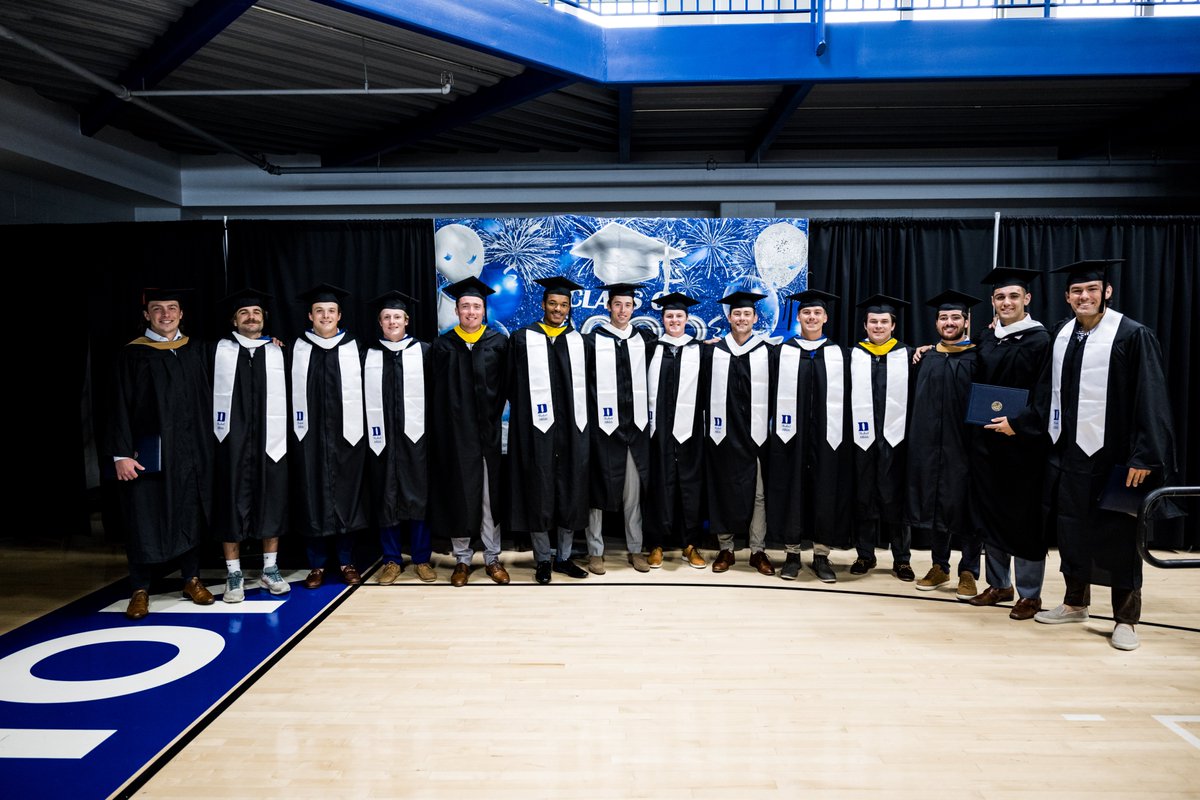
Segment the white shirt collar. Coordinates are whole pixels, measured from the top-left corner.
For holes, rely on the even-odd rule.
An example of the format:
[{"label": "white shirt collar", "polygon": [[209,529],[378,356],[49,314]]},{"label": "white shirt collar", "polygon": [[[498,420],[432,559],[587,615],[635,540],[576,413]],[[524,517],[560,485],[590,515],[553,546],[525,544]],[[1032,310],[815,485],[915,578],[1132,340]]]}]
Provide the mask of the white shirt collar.
[{"label": "white shirt collar", "polygon": [[1041,323],[1036,321],[1027,313],[1023,319],[1016,322],[1009,326],[1005,327],[997,320],[993,328],[993,332],[997,339],[1003,339],[1010,335],[1027,330],[1043,327]]},{"label": "white shirt collar", "polygon": [[175,336],[169,339],[155,332],[148,327],[145,332],[145,337],[157,342],[162,342],[175,341],[182,337],[182,332],[177,329],[175,333]]}]

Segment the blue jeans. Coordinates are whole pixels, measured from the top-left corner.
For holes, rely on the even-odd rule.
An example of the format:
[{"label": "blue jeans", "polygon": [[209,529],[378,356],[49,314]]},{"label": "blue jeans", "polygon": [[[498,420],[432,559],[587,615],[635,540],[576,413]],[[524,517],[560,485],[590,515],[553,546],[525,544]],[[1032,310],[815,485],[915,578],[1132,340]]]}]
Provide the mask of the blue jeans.
[{"label": "blue jeans", "polygon": [[1010,557],[1015,563],[1016,588],[1018,596],[1025,599],[1036,599],[1040,597],[1045,571],[1045,560],[1028,560],[1018,557],[1013,557],[996,547],[988,546],[986,553],[986,575],[989,586],[1002,589],[1010,587]]},{"label": "blue jeans", "polygon": [[412,564],[428,563],[432,557],[431,536],[429,528],[423,520],[407,520],[396,525],[380,527],[380,539],[383,561],[391,561],[402,565],[401,537],[406,528],[410,538]]},{"label": "blue jeans", "polygon": [[305,537],[305,543],[310,569],[317,569],[326,567],[328,555],[328,538],[335,538],[336,546],[339,567],[353,564],[354,533],[343,533],[328,537]]}]

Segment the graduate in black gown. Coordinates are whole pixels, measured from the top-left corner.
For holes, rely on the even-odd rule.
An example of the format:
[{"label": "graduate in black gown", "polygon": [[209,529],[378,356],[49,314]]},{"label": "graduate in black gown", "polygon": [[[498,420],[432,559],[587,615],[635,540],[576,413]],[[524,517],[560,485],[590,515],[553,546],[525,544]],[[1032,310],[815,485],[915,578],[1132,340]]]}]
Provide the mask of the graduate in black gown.
[{"label": "graduate in black gown", "polygon": [[372,519],[379,531],[383,563],[376,580],[382,585],[393,584],[403,571],[401,536],[408,533],[412,563],[419,581],[436,582],[437,573],[431,562],[432,552],[430,531],[425,521],[428,487],[427,436],[428,416],[427,390],[431,377],[428,345],[413,338],[407,331],[410,320],[409,310],[417,301],[398,291],[389,291],[370,301],[380,328],[380,338],[365,351],[363,370],[364,400],[368,439],[367,470]]},{"label": "graduate in black gown", "polygon": [[[586,377],[587,371],[585,338],[570,324],[571,293],[583,287],[563,277],[553,277],[536,281],[545,288],[542,301],[543,319],[514,332],[510,338],[508,386],[509,405],[508,450],[510,469],[510,527],[530,533],[536,562],[535,579],[539,584],[550,584],[553,571],[575,578],[586,578],[589,574],[570,560],[575,530],[582,530],[588,523],[588,474],[581,466],[588,463],[589,439]],[[555,534],[557,551],[552,554],[551,531]]]},{"label": "graduate in black gown", "polygon": [[714,573],[723,573],[735,564],[735,537],[747,536],[751,553],[750,565],[762,575],[775,575],[774,567],[766,553],[765,471],[768,453],[771,345],[753,329],[758,320],[756,305],[765,295],[739,290],[723,298],[720,302],[729,307],[730,333],[712,345],[707,376],[709,388],[706,410],[708,424],[704,456],[709,509],[710,529],[717,535],[720,550],[712,565]]},{"label": "graduate in black gown", "polygon": [[[970,511],[972,526],[985,544],[988,588],[968,602],[975,606],[990,606],[1019,597],[1009,616],[1016,620],[1031,619],[1041,608],[1041,593],[1047,552],[1040,499],[1048,437],[1036,424],[1022,426],[1018,419],[1036,414],[1029,405],[997,411],[992,424],[973,430],[970,466]],[[1033,391],[1049,352],[1050,338],[1044,326],[1029,315],[1025,308],[1031,300],[1030,283],[1041,274],[1036,270],[996,267],[981,282],[992,287],[993,326],[978,337],[975,383]],[[1004,420],[1012,420],[1017,427],[1033,428],[1032,432],[1009,436],[999,429]],[[1009,565],[1015,558],[1015,576]]]},{"label": "graduate in black gown", "polygon": [[1048,522],[1055,527],[1066,588],[1063,604],[1035,616],[1036,621],[1052,624],[1086,621],[1092,583],[1111,587],[1115,626],[1110,642],[1117,649],[1132,650],[1140,645],[1134,625],[1140,620],[1142,565],[1135,543],[1135,516],[1103,509],[1097,498],[1112,496],[1107,484],[1144,491],[1151,485],[1171,484],[1175,474],[1174,436],[1160,346],[1152,330],[1109,307],[1113,289],[1108,273],[1119,261],[1095,260],[1074,263],[1054,271],[1067,274],[1066,300],[1075,314],[1052,331],[1051,356],[1040,377],[1036,404],[1051,439],[1044,494]]},{"label": "graduate in black gown", "polygon": [[845,351],[824,334],[829,308],[839,297],[819,290],[807,290],[787,296],[796,303],[802,335],[784,342],[773,350],[772,413],[774,424],[769,441],[769,462],[766,501],[769,532],[783,539],[787,556],[779,577],[795,581],[801,568],[802,540],[813,541],[813,571],[823,583],[836,583],[836,575],[829,560],[830,544],[847,544],[845,533],[852,490],[852,458],[846,436],[849,419],[849,378]]},{"label": "graduate in black gown", "polygon": [[250,287],[225,298],[221,303],[234,329],[213,347],[212,429],[216,439],[212,529],[222,540],[227,573],[223,602],[234,603],[244,600],[245,587],[240,557],[241,542],[260,539],[264,561],[259,586],[277,596],[290,590],[277,565],[279,538],[288,528],[287,372],[282,348],[264,333],[270,295]]},{"label": "graduate in black gown", "polygon": [[863,313],[866,338],[857,342],[850,354],[850,429],[855,479],[854,511],[857,557],[849,572],[855,575],[866,574],[877,565],[875,549],[881,542],[889,543],[893,559],[892,572],[900,581],[911,582],[916,578],[911,566],[911,530],[904,519],[908,419],[912,349],[894,337],[900,309],[909,305],[907,301],[877,293],[857,305]]},{"label": "graduate in black gown", "polygon": [[330,539],[334,540],[341,577],[346,584],[355,585],[362,581],[353,561],[354,533],[367,526],[364,474],[366,449],[360,351],[356,340],[339,326],[342,317],[341,304],[350,293],[328,284],[318,284],[300,295],[307,308],[312,327],[299,337],[292,348],[292,432],[289,457],[292,463],[292,492],[295,529],[305,536],[310,569],[303,586],[316,589],[324,580]]},{"label": "graduate in black gown", "polygon": [[467,278],[444,289],[454,300],[458,324],[432,342],[429,353],[432,365],[430,473],[433,489],[429,496],[428,519],[435,534],[451,539],[456,562],[450,583],[461,587],[468,582],[473,554],[471,538],[482,537],[486,573],[498,584],[509,584],[510,577],[498,558],[501,550],[500,509],[502,505],[501,456],[502,418],[506,397],[506,384],[509,338],[486,323],[486,297],[495,291],[476,278]]},{"label": "graduate in black gown", "polygon": [[181,333],[182,304],[188,290],[145,289],[143,315],[148,325],[144,335],[128,343],[118,354],[113,384],[115,393],[105,450],[113,460],[128,537],[127,549],[133,593],[125,615],[132,620],[144,618],[149,612],[149,591],[151,579],[177,561],[182,577],[184,595],[199,605],[211,604],[215,598],[199,580],[198,546],[210,518],[212,490],[212,439],[209,422],[211,396],[205,349]]},{"label": "graduate in black gown", "polygon": [[649,360],[648,389],[650,440],[650,478],[644,506],[647,558],[650,568],[662,567],[664,546],[680,544],[682,561],[697,570],[708,565],[697,549],[704,513],[703,477],[704,409],[707,392],[707,356],[713,352],[685,331],[690,307],[700,302],[682,293],[676,292],[656,298],[653,303],[660,308],[665,332],[656,341]]},{"label": "graduate in black gown", "polygon": [[978,594],[975,582],[979,575],[981,544],[970,525],[967,509],[968,445],[972,429],[964,422],[977,356],[975,344],[969,338],[971,307],[981,302],[978,298],[950,289],[928,300],[925,304],[937,310],[936,327],[941,340],[921,358],[914,374],[908,439],[906,521],[913,527],[932,531],[932,569],[915,584],[919,590],[930,591],[950,581],[951,536],[958,535],[961,545],[957,599],[968,600]]},{"label": "graduate in black gown", "polygon": [[619,283],[602,286],[608,294],[609,321],[594,329],[587,337],[589,353],[590,471],[590,510],[587,531],[588,569],[597,575],[604,572],[603,512],[620,512],[624,515],[626,544],[630,563],[637,572],[649,572],[650,566],[643,552],[642,500],[649,478],[649,439],[647,382],[647,364],[654,337],[645,329],[631,324],[638,284]]}]

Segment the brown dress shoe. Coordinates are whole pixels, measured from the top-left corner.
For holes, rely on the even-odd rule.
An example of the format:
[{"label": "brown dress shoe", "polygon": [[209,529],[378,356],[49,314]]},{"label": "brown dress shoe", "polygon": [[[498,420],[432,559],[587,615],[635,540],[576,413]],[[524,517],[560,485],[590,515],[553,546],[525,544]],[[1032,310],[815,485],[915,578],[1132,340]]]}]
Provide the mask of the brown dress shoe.
[{"label": "brown dress shoe", "polygon": [[486,565],[485,570],[494,582],[501,585],[506,585],[510,583],[510,576],[498,560]]},{"label": "brown dress shoe", "polygon": [[651,550],[647,557],[648,566],[653,569],[661,568],[663,564],[663,549],[660,547],[656,547]]},{"label": "brown dress shoe", "polygon": [[1038,612],[1042,610],[1042,602],[1040,598],[1020,598],[1016,603],[1009,614],[1009,618],[1015,620],[1027,620],[1033,618]]},{"label": "brown dress shoe", "polygon": [[1001,602],[1006,602],[1011,601],[1014,597],[1014,591],[1012,587],[1000,589],[990,586],[985,591],[970,599],[966,602],[974,606],[994,606]]},{"label": "brown dress shoe", "polygon": [[182,591],[184,596],[192,600],[192,602],[198,605],[211,605],[214,601],[214,597],[210,591],[205,587],[198,577],[192,577],[184,586]]},{"label": "brown dress shoe", "polygon": [[414,565],[414,570],[419,580],[428,583],[436,582],[437,578],[437,573],[435,568],[430,563],[427,562]]},{"label": "brown dress shoe", "polygon": [[362,581],[361,576],[355,566],[351,564],[341,566],[341,572],[343,580],[346,584],[352,586],[361,584]]},{"label": "brown dress shoe", "polygon": [[736,563],[736,559],[734,553],[728,550],[721,550],[716,558],[712,563],[712,571],[715,573],[725,573],[730,567]]},{"label": "brown dress shoe", "polygon": [[691,567],[698,569],[704,569],[708,564],[693,545],[689,545],[682,550],[682,555],[686,563]]},{"label": "brown dress shoe", "polygon": [[138,589],[134,591],[128,606],[125,612],[125,616],[131,620],[140,620],[147,616],[149,612],[149,599],[147,590]]},{"label": "brown dress shoe", "polygon": [[403,565],[395,561],[389,561],[384,564],[379,573],[377,579],[379,585],[391,585],[398,579],[403,570]]},{"label": "brown dress shoe", "polygon": [[315,589],[322,585],[324,577],[324,568],[313,568],[303,581],[303,586],[308,589]]},{"label": "brown dress shoe", "polygon": [[465,586],[468,581],[470,570],[469,564],[463,563],[457,563],[452,573],[451,582],[452,586],[457,587]]},{"label": "brown dress shoe", "polygon": [[752,554],[749,562],[751,566],[764,576],[775,576],[775,569],[765,551],[759,551]]}]

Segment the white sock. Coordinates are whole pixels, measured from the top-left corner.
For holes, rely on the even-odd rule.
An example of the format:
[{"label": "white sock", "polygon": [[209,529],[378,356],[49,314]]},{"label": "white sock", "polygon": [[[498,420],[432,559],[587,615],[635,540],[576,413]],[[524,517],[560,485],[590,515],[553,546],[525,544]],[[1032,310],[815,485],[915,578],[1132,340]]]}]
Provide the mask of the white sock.
[{"label": "white sock", "polygon": [[277,563],[277,552],[264,552],[263,556],[264,566],[264,570],[269,570],[276,567]]},{"label": "white sock", "polygon": [[227,570],[230,574],[241,571],[240,558],[236,558],[231,560],[227,558],[226,562]]}]

